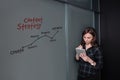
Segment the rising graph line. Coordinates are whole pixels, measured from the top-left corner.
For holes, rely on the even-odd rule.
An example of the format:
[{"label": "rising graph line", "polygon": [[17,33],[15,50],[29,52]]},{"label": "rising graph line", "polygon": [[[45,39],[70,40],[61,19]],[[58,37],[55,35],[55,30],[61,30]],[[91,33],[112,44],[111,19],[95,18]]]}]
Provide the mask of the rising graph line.
[{"label": "rising graph line", "polygon": [[21,47],[24,48],[31,46],[37,41],[42,38],[46,37],[50,39],[53,39],[55,36],[59,31],[56,31],[56,33],[54,33],[52,37],[48,35],[45,34],[45,35],[39,37],[33,41],[31,43],[24,46]]},{"label": "rising graph line", "polygon": [[56,41],[56,39],[54,39],[54,38],[61,28],[62,30],[62,27],[55,27],[51,29],[53,30],[57,30],[52,36],[48,35],[50,32],[51,31],[46,32],[42,32],[40,33],[45,35],[39,36],[40,35],[30,36],[32,37],[36,37],[36,39],[35,39],[30,43],[21,47],[18,49],[14,50],[10,50],[10,53],[11,55],[16,54],[20,54],[22,51],[23,53],[25,48],[31,49],[36,47],[38,46],[33,44],[35,43],[39,40],[43,38],[45,38],[45,37],[50,39],[50,41]]}]

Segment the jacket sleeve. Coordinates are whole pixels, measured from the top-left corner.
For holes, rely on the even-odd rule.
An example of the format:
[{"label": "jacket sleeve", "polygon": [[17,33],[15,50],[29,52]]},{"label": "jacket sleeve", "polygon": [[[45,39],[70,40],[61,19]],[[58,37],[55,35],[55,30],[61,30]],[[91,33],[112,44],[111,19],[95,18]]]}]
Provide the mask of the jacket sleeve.
[{"label": "jacket sleeve", "polygon": [[102,50],[100,48],[96,48],[95,53],[95,60],[96,64],[95,68],[98,69],[102,69],[103,67],[103,59]]}]

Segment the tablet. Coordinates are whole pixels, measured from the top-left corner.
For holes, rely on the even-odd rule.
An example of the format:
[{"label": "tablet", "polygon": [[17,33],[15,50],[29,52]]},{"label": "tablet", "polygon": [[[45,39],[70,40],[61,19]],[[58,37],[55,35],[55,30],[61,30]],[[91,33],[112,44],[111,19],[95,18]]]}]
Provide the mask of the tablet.
[{"label": "tablet", "polygon": [[76,50],[76,54],[85,53],[86,53],[85,49],[75,48]]}]

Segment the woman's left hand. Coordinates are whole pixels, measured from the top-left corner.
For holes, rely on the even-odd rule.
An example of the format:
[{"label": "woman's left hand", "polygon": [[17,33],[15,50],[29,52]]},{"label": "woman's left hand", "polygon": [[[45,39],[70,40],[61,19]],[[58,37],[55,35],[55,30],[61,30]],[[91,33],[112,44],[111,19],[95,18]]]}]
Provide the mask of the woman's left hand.
[{"label": "woman's left hand", "polygon": [[88,57],[85,53],[81,53],[79,56],[86,62],[88,61]]}]

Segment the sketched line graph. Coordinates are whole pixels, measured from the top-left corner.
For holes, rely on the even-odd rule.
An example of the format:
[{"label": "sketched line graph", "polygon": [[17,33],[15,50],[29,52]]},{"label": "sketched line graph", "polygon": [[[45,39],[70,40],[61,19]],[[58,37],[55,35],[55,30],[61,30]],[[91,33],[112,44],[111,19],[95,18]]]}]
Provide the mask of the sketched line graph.
[{"label": "sketched line graph", "polygon": [[40,36],[29,44],[24,46],[21,47],[24,48],[31,46],[40,39],[46,37],[52,40],[53,40],[53,39],[55,36],[59,31],[55,31],[57,32],[52,36],[47,35],[45,34],[42,36]]},{"label": "sketched line graph", "polygon": [[11,55],[16,54],[20,54],[25,51],[26,48],[31,49],[37,47],[37,45],[34,45],[35,43],[41,39],[46,37],[47,38],[51,41],[50,42],[56,41],[55,37],[59,32],[60,29],[62,29],[62,27],[55,27],[51,29],[55,31],[53,35],[52,36],[48,35],[50,34],[50,31],[45,32],[41,32],[42,36],[38,35],[31,36],[31,38],[36,38],[34,40],[27,44],[23,46],[16,50],[10,50],[9,52]]}]

